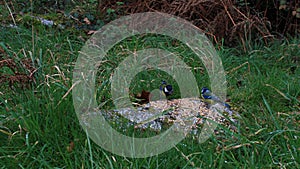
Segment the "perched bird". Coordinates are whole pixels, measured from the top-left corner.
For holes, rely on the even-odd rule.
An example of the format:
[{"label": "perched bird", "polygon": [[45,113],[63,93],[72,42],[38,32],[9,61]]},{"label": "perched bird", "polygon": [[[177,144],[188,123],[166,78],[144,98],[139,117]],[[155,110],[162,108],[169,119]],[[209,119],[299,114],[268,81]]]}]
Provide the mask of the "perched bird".
[{"label": "perched bird", "polygon": [[[224,112],[225,112],[229,113],[227,114],[232,117],[234,115],[236,117],[241,118],[240,114],[237,112],[231,109],[231,106],[223,101],[218,97],[211,92],[208,88],[204,87],[203,87],[201,91],[201,94],[205,102],[211,105],[214,104],[218,104],[216,103],[220,104],[224,106]],[[231,121],[235,122],[237,120],[235,120],[231,118]]]},{"label": "perched bird", "polygon": [[208,88],[204,87],[203,87],[201,91],[201,94],[205,102],[211,104],[219,103],[224,105],[226,108],[230,109],[230,105],[221,100],[221,99],[213,94]]},{"label": "perched bird", "polygon": [[173,90],[172,85],[168,85],[165,81],[162,81],[162,86],[161,84],[160,89],[166,96],[170,96],[173,92]]}]

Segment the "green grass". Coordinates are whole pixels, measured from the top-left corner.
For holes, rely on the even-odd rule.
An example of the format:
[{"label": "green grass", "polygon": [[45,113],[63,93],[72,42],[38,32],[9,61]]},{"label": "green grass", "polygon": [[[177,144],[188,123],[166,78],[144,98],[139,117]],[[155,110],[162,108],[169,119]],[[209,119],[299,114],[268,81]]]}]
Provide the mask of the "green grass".
[{"label": "green grass", "polygon": [[[223,61],[224,68],[227,72],[228,92],[229,97],[242,117],[238,126],[239,132],[235,133],[225,130],[224,134],[220,137],[213,136],[203,144],[199,144],[195,138],[189,136],[169,151],[152,157],[137,159],[121,157],[104,150],[89,139],[81,127],[74,110],[71,93],[67,94],[72,85],[72,70],[80,49],[84,44],[84,39],[89,38],[79,31],[58,31],[54,28],[37,29],[39,32],[21,26],[19,30],[1,27],[1,46],[6,52],[2,59],[11,58],[17,62],[23,58],[31,58],[37,70],[35,75],[36,83],[32,83],[28,86],[11,86],[7,83],[2,83],[0,89],[0,167],[5,168],[144,168],[284,168],[300,168],[300,129],[299,125],[300,115],[299,101],[300,93],[300,61],[299,38],[274,43],[267,47],[253,45],[253,50],[248,53],[242,53],[235,49],[221,48],[218,52]],[[130,52],[150,46],[169,50],[180,54],[188,65],[199,68],[192,70],[200,87],[210,85],[205,70],[200,62],[195,60],[190,51],[183,44],[172,45],[168,37],[154,36],[126,39],[122,45]],[[109,78],[114,67],[126,56],[121,49],[117,46],[111,49],[107,59],[116,55],[115,62],[104,66],[105,70],[99,70],[98,82],[99,86],[98,101],[106,101],[111,97],[109,93]],[[171,83],[176,83],[171,77],[162,72],[156,71],[147,71],[139,73],[131,87],[133,93],[139,92],[143,89],[151,90],[160,85],[160,79],[165,78]],[[0,72],[4,74],[11,74],[7,68],[0,68]],[[140,131],[129,130],[126,136]],[[71,142],[75,145],[70,151],[67,150]],[[154,134],[146,131],[140,135]],[[142,43],[145,39],[149,37],[146,44]],[[145,81],[141,81],[141,77],[147,77]],[[108,104],[106,108],[111,108],[113,104]],[[179,97],[179,92],[174,95]],[[176,91],[178,87],[174,84]]]}]

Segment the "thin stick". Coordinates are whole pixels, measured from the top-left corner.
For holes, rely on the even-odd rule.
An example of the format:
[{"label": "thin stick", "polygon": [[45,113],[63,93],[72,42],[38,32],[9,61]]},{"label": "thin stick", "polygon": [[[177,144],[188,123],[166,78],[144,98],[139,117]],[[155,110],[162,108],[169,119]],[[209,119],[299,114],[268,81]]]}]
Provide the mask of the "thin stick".
[{"label": "thin stick", "polygon": [[60,105],[60,104],[62,101],[71,91],[79,82],[80,84],[80,81],[76,81],[66,93],[62,98],[57,105],[57,106]]},{"label": "thin stick", "polygon": [[278,93],[286,99],[290,101],[292,100],[289,98],[282,92],[280,90],[269,84],[264,84],[267,86],[272,88]]},{"label": "thin stick", "polygon": [[[234,68],[227,72],[227,74],[229,74],[233,72],[234,72],[242,67],[247,64],[248,64],[248,69],[251,69],[249,67],[249,62],[248,61],[242,64],[237,67]],[[250,71],[251,70],[249,70],[249,71]]]},{"label": "thin stick", "polygon": [[196,167],[195,166],[194,162],[190,161],[191,160],[187,157],[189,156],[187,156],[182,152],[175,146],[174,146],[177,151],[181,153],[181,154],[189,163],[192,167]]},{"label": "thin stick", "polygon": [[6,0],[4,0],[5,4],[9,11],[9,12],[14,24],[15,27],[16,25],[16,23],[10,8],[7,3]]},{"label": "thin stick", "polygon": [[223,3],[225,2],[221,1],[228,16],[234,25],[235,27],[236,25],[236,24],[230,14],[227,9],[227,6]]}]

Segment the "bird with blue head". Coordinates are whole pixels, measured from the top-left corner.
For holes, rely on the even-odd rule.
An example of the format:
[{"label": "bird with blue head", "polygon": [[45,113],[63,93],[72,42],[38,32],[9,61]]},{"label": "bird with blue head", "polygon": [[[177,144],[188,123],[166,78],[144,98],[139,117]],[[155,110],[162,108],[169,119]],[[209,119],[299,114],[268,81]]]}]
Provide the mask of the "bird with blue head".
[{"label": "bird with blue head", "polygon": [[221,100],[221,99],[213,94],[207,87],[203,87],[201,91],[201,95],[205,102],[209,104],[212,104],[219,103],[223,105],[227,108],[230,109],[230,105]]},{"label": "bird with blue head", "polygon": [[[224,106],[224,111],[228,113],[229,115],[230,116],[235,115],[235,117],[241,118],[240,114],[235,111],[231,109],[231,106],[223,101],[218,97],[211,92],[207,87],[203,87],[201,91],[201,95],[204,100],[204,102],[205,102],[210,105],[217,104],[217,103],[220,104]],[[234,119],[233,121],[235,121]]]},{"label": "bird with blue head", "polygon": [[171,95],[172,95],[173,91],[173,89],[172,85],[167,84],[166,81],[163,80],[162,82],[162,86],[161,84],[160,89],[165,95],[167,97]]}]

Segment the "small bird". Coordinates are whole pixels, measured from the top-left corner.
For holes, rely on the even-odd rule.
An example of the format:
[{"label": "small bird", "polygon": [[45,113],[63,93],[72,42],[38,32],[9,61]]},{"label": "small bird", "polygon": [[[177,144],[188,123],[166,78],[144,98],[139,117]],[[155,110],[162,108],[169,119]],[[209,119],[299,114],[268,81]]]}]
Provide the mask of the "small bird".
[{"label": "small bird", "polygon": [[162,83],[161,87],[160,85],[160,90],[167,96],[168,96],[172,95],[173,91],[173,89],[172,85],[168,85],[166,82],[166,81],[163,80]]},{"label": "small bird", "polygon": [[[233,114],[236,117],[241,118],[240,114],[237,112],[231,109],[231,106],[223,101],[218,97],[213,94],[208,88],[204,87],[203,87],[201,91],[201,94],[204,100],[204,102],[205,102],[211,105],[213,104],[217,104],[218,103],[224,106],[224,111],[228,113],[228,115],[232,117]],[[231,118],[231,121],[237,121],[235,120]]]},{"label": "small bird", "polygon": [[230,109],[231,107],[231,106],[223,101],[218,97],[213,94],[208,88],[204,87],[203,87],[201,91],[201,94],[205,102],[209,104],[221,103],[222,104],[227,108]]}]

